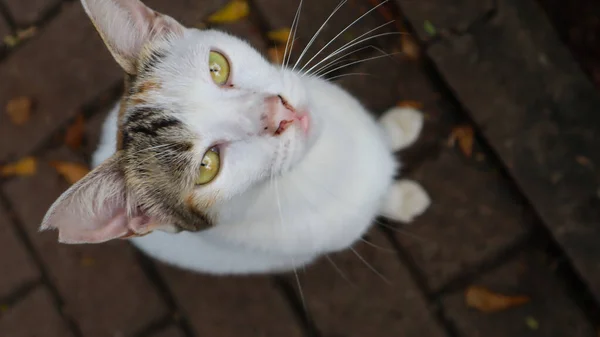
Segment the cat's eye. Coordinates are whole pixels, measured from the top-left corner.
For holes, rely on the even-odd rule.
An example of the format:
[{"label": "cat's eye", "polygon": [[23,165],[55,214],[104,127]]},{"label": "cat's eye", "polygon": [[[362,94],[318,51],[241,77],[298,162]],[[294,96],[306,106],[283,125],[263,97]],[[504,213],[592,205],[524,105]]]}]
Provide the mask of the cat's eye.
[{"label": "cat's eye", "polygon": [[202,159],[201,165],[195,183],[198,185],[203,185],[209,183],[214,180],[218,173],[220,168],[220,154],[218,148],[214,147],[205,153]]},{"label": "cat's eye", "polygon": [[209,68],[212,79],[217,85],[225,85],[229,79],[230,71],[230,66],[229,62],[226,57],[222,54],[215,51],[211,51],[209,55]]}]

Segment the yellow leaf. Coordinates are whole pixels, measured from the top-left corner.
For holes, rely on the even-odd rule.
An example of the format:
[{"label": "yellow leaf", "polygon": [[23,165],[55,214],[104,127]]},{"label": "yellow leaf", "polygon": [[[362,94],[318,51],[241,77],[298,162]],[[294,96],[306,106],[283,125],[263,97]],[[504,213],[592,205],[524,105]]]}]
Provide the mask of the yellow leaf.
[{"label": "yellow leaf", "polygon": [[423,108],[423,104],[421,102],[408,100],[403,100],[405,101],[401,101],[396,104],[399,107],[408,107],[420,110]]},{"label": "yellow leaf", "polygon": [[33,103],[31,99],[25,96],[21,96],[12,99],[7,103],[6,110],[9,117],[12,123],[16,125],[22,125],[28,122],[31,116],[32,106],[33,108]]},{"label": "yellow leaf", "polygon": [[473,151],[474,137],[474,132],[471,126],[458,126],[453,129],[450,135],[449,143],[452,147],[457,141],[459,147],[465,156],[471,157]]},{"label": "yellow leaf", "polygon": [[281,65],[283,61],[283,57],[285,53],[285,46],[278,46],[276,47],[272,47],[268,49],[267,54],[268,52],[268,57],[271,62],[275,64]]},{"label": "yellow leaf", "polygon": [[465,293],[465,299],[468,306],[479,310],[480,311],[488,313],[506,310],[513,307],[520,306],[529,302],[530,298],[526,296],[508,296],[492,292],[492,291],[480,286],[470,286]]},{"label": "yellow leaf", "polygon": [[75,183],[89,173],[89,169],[84,165],[76,163],[65,162],[61,161],[51,161],[49,164],[56,169],[56,170],[65,180],[71,184]]},{"label": "yellow leaf", "polygon": [[90,257],[83,257],[80,262],[81,262],[81,266],[86,267],[90,267],[94,265],[96,260]]},{"label": "yellow leaf", "polygon": [[213,14],[208,18],[208,22],[213,23],[225,23],[237,21],[245,17],[249,14],[249,5],[247,1],[243,0],[232,0],[220,10]]},{"label": "yellow leaf", "polygon": [[286,44],[287,43],[290,36],[291,32],[289,28],[282,28],[277,30],[271,31],[267,33],[268,38],[274,42],[282,44]]},{"label": "yellow leaf", "polygon": [[85,123],[83,115],[79,114],[76,118],[74,122],[67,129],[65,135],[64,141],[67,146],[72,149],[76,150],[80,148],[83,140]]},{"label": "yellow leaf", "polygon": [[419,58],[420,54],[420,48],[419,46],[413,38],[409,35],[402,35],[401,38],[401,50],[404,56],[409,59],[412,60],[416,60]]},{"label": "yellow leaf", "polygon": [[14,163],[5,165],[6,166],[0,166],[0,176],[6,177],[11,176],[30,176],[36,173],[37,169],[37,160],[32,157],[26,157]]}]

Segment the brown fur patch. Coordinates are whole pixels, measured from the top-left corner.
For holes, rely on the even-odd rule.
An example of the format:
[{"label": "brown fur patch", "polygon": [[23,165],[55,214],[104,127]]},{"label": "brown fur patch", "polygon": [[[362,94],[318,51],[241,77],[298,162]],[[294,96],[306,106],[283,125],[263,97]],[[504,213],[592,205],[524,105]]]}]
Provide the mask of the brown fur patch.
[{"label": "brown fur patch", "polygon": [[200,200],[195,200],[194,195],[193,193],[190,193],[187,197],[185,201],[187,207],[194,213],[203,213],[201,209],[205,209],[210,207],[214,205],[216,202],[216,195],[213,195],[208,198],[207,198]]},{"label": "brown fur patch", "polygon": [[155,91],[160,89],[161,85],[157,82],[153,80],[146,80],[138,85],[137,88],[137,94],[143,94],[148,92],[149,91]]},{"label": "brown fur patch", "polygon": [[124,83],[124,93],[121,99],[119,112],[118,113],[117,124],[118,122],[117,139],[117,150],[121,150],[123,146],[123,134],[122,125],[123,125],[122,121],[124,117],[127,106],[128,95],[133,84],[135,77],[129,74],[125,74]]}]

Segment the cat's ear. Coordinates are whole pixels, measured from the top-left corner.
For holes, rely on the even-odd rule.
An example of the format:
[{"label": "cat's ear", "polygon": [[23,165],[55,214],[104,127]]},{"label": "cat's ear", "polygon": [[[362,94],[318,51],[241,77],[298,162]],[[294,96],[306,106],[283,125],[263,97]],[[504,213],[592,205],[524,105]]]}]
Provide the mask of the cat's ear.
[{"label": "cat's ear", "polygon": [[141,214],[132,215],[128,213],[125,179],[118,166],[118,154],[115,154],[63,193],[50,208],[42,221],[41,230],[54,229],[59,230],[59,242],[72,244],[81,243],[99,243],[119,238],[126,238],[136,234],[146,232],[151,222],[149,218]]},{"label": "cat's ear", "polygon": [[86,13],[90,18],[115,59],[127,73],[134,75],[136,71],[136,62],[144,45],[152,40],[160,38],[166,38],[183,34],[184,27],[174,19],[166,15],[158,13],[146,6],[140,0],[81,0]]}]

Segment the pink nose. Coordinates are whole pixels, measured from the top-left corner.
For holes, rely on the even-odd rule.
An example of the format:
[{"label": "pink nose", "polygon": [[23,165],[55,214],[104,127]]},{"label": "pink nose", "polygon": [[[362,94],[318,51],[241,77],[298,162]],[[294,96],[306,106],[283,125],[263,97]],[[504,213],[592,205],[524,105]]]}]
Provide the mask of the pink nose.
[{"label": "pink nose", "polygon": [[295,124],[299,125],[305,133],[308,128],[308,116],[302,113],[300,113],[281,96],[270,96],[266,101],[267,105],[267,109],[265,131],[266,131],[274,135],[280,135],[291,126]]}]

